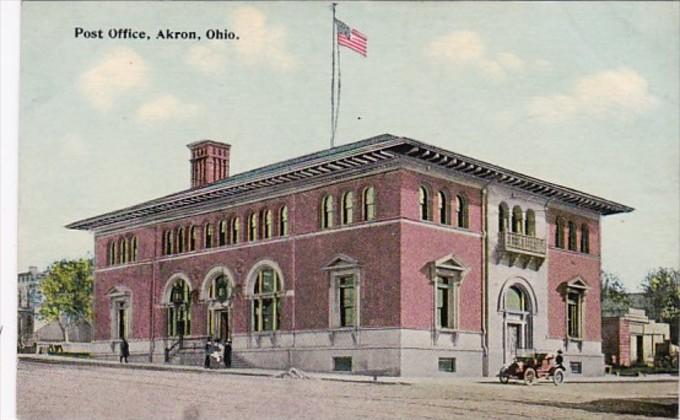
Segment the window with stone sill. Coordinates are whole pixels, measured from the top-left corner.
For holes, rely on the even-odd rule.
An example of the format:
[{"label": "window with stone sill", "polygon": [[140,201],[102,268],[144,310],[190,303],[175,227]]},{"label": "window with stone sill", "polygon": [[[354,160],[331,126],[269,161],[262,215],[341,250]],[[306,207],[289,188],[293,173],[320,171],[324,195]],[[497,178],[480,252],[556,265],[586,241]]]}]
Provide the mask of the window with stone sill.
[{"label": "window with stone sill", "polygon": [[439,191],[437,194],[437,204],[438,222],[441,224],[450,225],[450,208],[449,204],[448,195],[443,191]]},{"label": "window with stone sill", "polygon": [[329,195],[325,195],[321,201],[321,212],[320,225],[322,229],[332,228],[334,224],[334,207],[333,196]]},{"label": "window with stone sill", "polygon": [[230,225],[230,229],[229,240],[230,244],[238,244],[240,241],[240,219],[239,217],[235,217],[231,220]]},{"label": "window with stone sill", "polygon": [[431,275],[433,286],[434,298],[434,322],[436,330],[455,330],[459,328],[460,306],[460,287],[469,269],[465,266],[453,256],[450,255],[431,263]]},{"label": "window with stone sill", "polygon": [[253,212],[248,216],[247,221],[247,229],[246,234],[247,232],[246,239],[248,241],[254,241],[258,239],[258,222],[256,213]]},{"label": "window with stone sill", "polygon": [[563,289],[566,309],[567,338],[574,341],[579,341],[583,339],[584,335],[585,303],[585,297],[589,287],[582,278],[578,277],[566,283]]},{"label": "window with stone sill", "polygon": [[467,198],[461,194],[456,195],[456,216],[457,226],[465,229],[469,228],[469,206]]},{"label": "window with stone sill", "polygon": [[279,236],[287,236],[288,234],[289,227],[288,226],[288,209],[285,205],[280,209],[279,214]]},{"label": "window with stone sill", "polygon": [[376,202],[375,191],[374,187],[371,186],[364,189],[362,198],[363,204],[363,221],[369,221],[375,219],[376,215]]},{"label": "window with stone sill", "polygon": [[255,275],[252,296],[252,327],[253,331],[258,332],[275,331],[280,328],[281,319],[283,290],[281,279],[277,271],[272,268],[264,266],[257,271]]},{"label": "window with stone sill", "polygon": [[221,220],[218,225],[218,246],[225,246],[227,243],[227,224],[225,220]]},{"label": "window with stone sill", "polygon": [[196,245],[198,241],[198,230],[196,226],[192,226],[189,228],[188,241],[188,251],[195,251],[196,249]]},{"label": "window with stone sill", "polygon": [[341,224],[346,225],[353,223],[354,210],[353,212],[354,206],[354,196],[352,192],[348,191],[342,195],[342,200],[341,206],[342,210],[341,217]]},{"label": "window with stone sill", "polygon": [[328,273],[329,277],[329,324],[330,328],[357,328],[360,324],[360,275],[358,262],[352,258],[344,255],[339,255],[321,269]]}]

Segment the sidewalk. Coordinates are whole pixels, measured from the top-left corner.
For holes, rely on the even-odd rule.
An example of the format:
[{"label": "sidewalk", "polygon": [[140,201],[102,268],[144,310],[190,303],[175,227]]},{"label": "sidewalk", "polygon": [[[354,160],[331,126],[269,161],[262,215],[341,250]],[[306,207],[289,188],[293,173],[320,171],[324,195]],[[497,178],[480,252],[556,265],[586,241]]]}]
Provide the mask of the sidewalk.
[{"label": "sidewalk", "polygon": [[[17,360],[28,362],[64,365],[115,368],[175,372],[233,375],[276,378],[288,372],[283,370],[249,368],[207,369],[197,366],[189,366],[158,363],[134,363],[122,364],[115,361],[109,361],[55,356],[19,354]],[[345,382],[393,385],[409,385],[428,382],[433,383],[469,382],[480,383],[499,384],[498,378],[493,377],[398,377],[357,375],[329,373],[325,372],[305,372],[304,375],[311,379]],[[565,383],[607,383],[640,382],[644,383],[657,382],[678,382],[678,375],[658,374],[635,377],[624,377],[611,375],[596,377],[590,377],[567,375]]]}]

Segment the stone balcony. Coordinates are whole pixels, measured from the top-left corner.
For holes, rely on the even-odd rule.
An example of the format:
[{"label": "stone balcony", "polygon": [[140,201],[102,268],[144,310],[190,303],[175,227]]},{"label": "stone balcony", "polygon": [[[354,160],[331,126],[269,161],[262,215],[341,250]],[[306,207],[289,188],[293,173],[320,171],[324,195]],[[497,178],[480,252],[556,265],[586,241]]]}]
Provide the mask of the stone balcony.
[{"label": "stone balcony", "polygon": [[507,257],[508,265],[513,265],[518,262],[525,268],[531,266],[538,271],[546,256],[547,248],[545,239],[534,237],[512,232],[499,232],[499,250],[501,258]]}]

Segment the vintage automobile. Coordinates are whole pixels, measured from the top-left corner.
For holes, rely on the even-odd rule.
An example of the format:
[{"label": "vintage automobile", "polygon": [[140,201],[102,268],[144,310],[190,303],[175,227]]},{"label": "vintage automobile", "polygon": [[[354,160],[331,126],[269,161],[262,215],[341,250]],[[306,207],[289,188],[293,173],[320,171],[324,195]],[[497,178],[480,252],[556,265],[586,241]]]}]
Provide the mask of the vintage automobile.
[{"label": "vintage automobile", "polygon": [[510,379],[523,380],[526,385],[532,385],[540,379],[544,378],[552,381],[555,385],[559,385],[565,381],[565,367],[557,364],[555,355],[548,353],[536,353],[531,355],[515,357],[514,361],[510,364],[500,369],[499,376],[500,383],[507,384]]}]

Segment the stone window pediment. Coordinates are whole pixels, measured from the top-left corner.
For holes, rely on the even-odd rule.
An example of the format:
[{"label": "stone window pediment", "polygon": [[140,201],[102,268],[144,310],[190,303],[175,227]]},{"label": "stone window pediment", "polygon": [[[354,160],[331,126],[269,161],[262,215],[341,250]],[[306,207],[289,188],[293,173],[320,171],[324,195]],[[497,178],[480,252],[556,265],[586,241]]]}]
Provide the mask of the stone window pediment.
[{"label": "stone window pediment", "polygon": [[341,254],[332,259],[329,263],[322,267],[322,270],[327,271],[335,271],[356,269],[359,265],[357,260],[343,254]]}]

